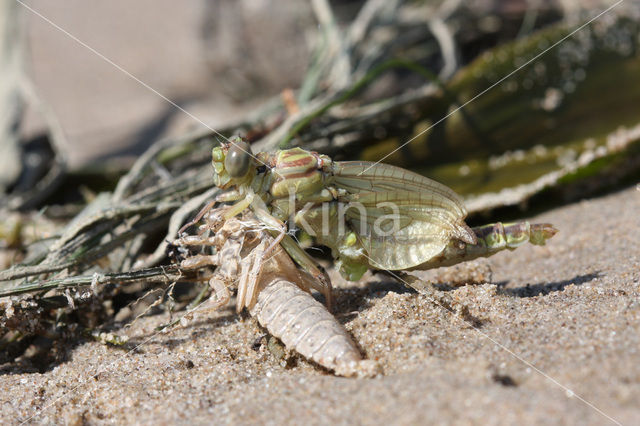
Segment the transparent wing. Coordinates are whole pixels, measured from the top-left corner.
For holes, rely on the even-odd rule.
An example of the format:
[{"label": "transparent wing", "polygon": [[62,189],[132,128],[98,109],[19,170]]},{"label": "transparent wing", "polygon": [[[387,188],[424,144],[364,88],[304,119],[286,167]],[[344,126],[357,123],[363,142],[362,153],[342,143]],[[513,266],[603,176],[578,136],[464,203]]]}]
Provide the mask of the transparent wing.
[{"label": "transparent wing", "polygon": [[460,199],[455,192],[445,186],[423,176],[394,166],[364,162],[335,162],[333,166],[333,175],[329,180],[336,188],[344,190],[338,199],[345,204],[352,203],[345,213],[347,223],[359,237],[372,265],[379,268],[393,270],[410,268],[422,264],[440,253],[453,238],[475,244],[475,236],[464,222],[466,211]]}]

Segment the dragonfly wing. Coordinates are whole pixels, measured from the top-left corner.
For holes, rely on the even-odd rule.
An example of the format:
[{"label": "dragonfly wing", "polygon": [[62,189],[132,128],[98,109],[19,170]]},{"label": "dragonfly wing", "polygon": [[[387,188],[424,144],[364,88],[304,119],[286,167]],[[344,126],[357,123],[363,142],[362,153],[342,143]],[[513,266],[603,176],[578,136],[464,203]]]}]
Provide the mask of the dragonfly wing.
[{"label": "dragonfly wing", "polygon": [[338,201],[348,204],[355,203],[345,211],[346,220],[352,229],[359,237],[372,265],[379,268],[393,270],[410,268],[422,264],[440,253],[453,237],[471,243],[475,243],[475,236],[464,222],[466,211],[462,202],[455,192],[445,186],[418,174],[393,166],[366,162],[335,162],[331,182],[336,188],[344,190]]}]

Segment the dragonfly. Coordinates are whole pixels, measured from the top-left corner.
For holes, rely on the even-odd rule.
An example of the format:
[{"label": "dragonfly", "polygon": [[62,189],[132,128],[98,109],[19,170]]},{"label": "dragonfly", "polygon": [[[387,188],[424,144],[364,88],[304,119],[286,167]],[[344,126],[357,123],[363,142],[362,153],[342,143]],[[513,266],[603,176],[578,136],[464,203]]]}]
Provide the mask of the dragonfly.
[{"label": "dragonfly", "polygon": [[298,148],[253,154],[249,145],[238,137],[212,149],[213,180],[216,186],[225,191],[199,213],[186,227],[198,222],[216,203],[233,203],[224,214],[228,220],[249,208],[301,268],[323,283],[328,305],[331,298],[331,284],[325,271],[296,241],[286,225],[293,225],[311,235],[317,243],[330,248],[337,267],[343,277],[351,281],[359,280],[368,269],[389,270],[417,270],[449,265],[481,256],[488,256],[505,249],[514,249],[527,242],[541,246],[558,231],[552,225],[523,222],[508,224],[498,223],[472,229],[464,222],[467,212],[460,197],[450,188],[426,177],[392,165],[362,161],[333,161],[329,156]]}]

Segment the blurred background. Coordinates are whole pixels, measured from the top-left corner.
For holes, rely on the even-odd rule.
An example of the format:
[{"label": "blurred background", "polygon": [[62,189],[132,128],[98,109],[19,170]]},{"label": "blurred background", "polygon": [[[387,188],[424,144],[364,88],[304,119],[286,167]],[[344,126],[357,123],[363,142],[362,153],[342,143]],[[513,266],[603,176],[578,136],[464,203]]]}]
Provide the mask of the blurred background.
[{"label": "blurred background", "polygon": [[[613,4],[605,1],[578,2],[569,0],[392,1],[191,1],[178,4],[168,1],[51,2],[2,0],[3,69],[0,191],[8,195],[1,204],[15,211],[41,207],[48,202],[78,201],[78,179],[93,191],[113,188],[118,179],[153,142],[207,127],[243,134],[236,124],[253,120],[251,132],[266,133],[283,124],[284,118],[255,120],[250,113],[267,114],[269,102],[288,108],[280,94],[290,93],[298,108],[335,93],[346,96],[309,121],[280,147],[302,145],[337,156],[395,163],[438,179],[473,198],[484,196],[470,210],[490,210],[497,205],[521,203],[595,160],[611,154],[605,139],[624,125],[625,131],[637,124],[639,91],[637,77],[637,2],[625,1],[468,106],[454,110]],[[590,173],[597,180],[581,178],[560,196],[567,201],[611,186],[636,171],[635,163]],[[64,183],[75,195],[66,197],[58,191]],[[194,116],[190,116],[164,99],[155,90]],[[617,151],[636,152],[624,143]],[[594,155],[603,144],[608,155]],[[362,78],[371,80],[361,88]]]},{"label": "blurred background", "polygon": [[[437,124],[433,124],[613,3],[539,0],[378,2],[374,1],[191,1],[178,4],[169,1],[105,2],[29,2],[27,6],[11,0],[3,0],[3,127],[0,191],[13,195],[30,190],[56,165],[60,168],[47,192],[5,202],[12,210],[39,207],[71,175],[105,177],[86,181],[101,189],[107,188],[155,141],[205,128],[199,120],[216,129],[231,129],[288,88],[301,106],[326,92],[345,93],[365,75],[375,81],[317,117],[288,144],[311,147],[340,157],[349,146],[349,156],[376,161],[414,137],[412,142],[385,159],[442,180],[462,193],[487,194],[520,184],[529,184],[601,145],[598,140],[622,126],[637,125],[638,104],[637,71],[637,4],[630,1],[618,6],[486,95]],[[570,199],[610,184],[611,172],[597,174],[604,184],[582,182]],[[520,202],[552,183],[543,182],[504,203]],[[355,123],[334,131],[318,132],[320,127],[334,128],[341,116]],[[403,109],[364,112],[392,101]],[[196,117],[191,117],[152,91],[157,91]],[[488,209],[498,202],[484,200],[477,209]],[[545,147],[566,147],[551,155]],[[589,140],[586,150],[572,145]],[[348,117],[358,106],[360,118]],[[512,156],[525,160],[527,171]],[[347,40],[333,40],[340,33]]]},{"label": "blurred background", "polygon": [[[315,23],[309,3],[292,1],[189,1],[178,4],[171,1],[113,1],[92,3],[72,0],[62,3],[37,1],[28,3],[41,14],[213,127],[219,126],[255,108],[268,97],[287,87],[298,87],[308,62]],[[25,65],[41,95],[55,113],[65,134],[67,143],[64,147],[71,168],[86,166],[99,159],[137,156],[155,140],[167,135],[177,135],[200,124],[41,18],[19,5],[12,5],[24,26]],[[32,138],[46,132],[46,125],[36,111],[29,110],[23,125],[24,137]]]}]

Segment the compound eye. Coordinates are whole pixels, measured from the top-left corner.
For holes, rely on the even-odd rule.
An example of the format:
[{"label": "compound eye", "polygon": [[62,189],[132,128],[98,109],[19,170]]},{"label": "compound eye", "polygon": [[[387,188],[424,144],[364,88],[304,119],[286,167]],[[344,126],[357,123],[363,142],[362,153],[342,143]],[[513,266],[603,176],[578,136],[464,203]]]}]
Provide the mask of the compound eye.
[{"label": "compound eye", "polygon": [[231,145],[226,155],[224,164],[227,171],[232,178],[239,178],[245,176],[249,170],[252,155],[250,147],[246,142],[239,140],[235,140]]}]

